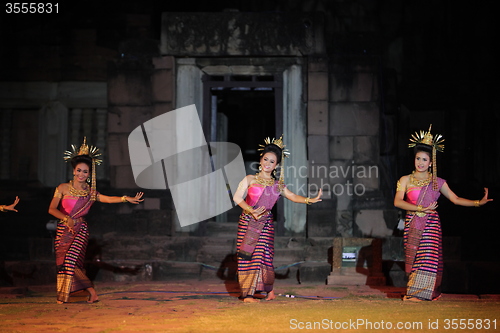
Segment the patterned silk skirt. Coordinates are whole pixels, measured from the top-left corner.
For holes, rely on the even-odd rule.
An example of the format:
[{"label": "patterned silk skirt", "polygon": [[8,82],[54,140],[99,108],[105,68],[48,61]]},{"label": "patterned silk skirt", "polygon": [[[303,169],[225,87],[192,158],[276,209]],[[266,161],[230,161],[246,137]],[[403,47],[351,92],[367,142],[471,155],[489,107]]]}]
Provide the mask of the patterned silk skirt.
[{"label": "patterned silk skirt", "polygon": [[[273,262],[274,252],[274,228],[272,215],[270,212],[265,220],[265,223],[259,236],[257,243],[250,259],[246,260],[238,256],[238,279],[241,291],[241,297],[252,296],[257,292],[263,291],[270,292],[273,288],[275,277]],[[239,250],[243,241],[246,232],[248,228],[248,222],[254,218],[250,215],[243,213],[240,217],[238,228],[237,241],[237,251]]]},{"label": "patterned silk skirt", "polygon": [[406,295],[408,297],[416,297],[422,300],[432,300],[440,296],[443,269],[442,246],[442,235],[440,222],[438,213],[427,214],[427,221],[424,230],[419,230],[410,227],[413,214],[407,214],[404,233],[404,239],[406,262],[406,273],[409,274]]},{"label": "patterned silk skirt", "polygon": [[75,229],[76,235],[71,234],[63,223],[59,223],[56,231],[55,244],[57,271],[57,301],[68,302],[70,294],[77,291],[86,289],[93,286],[91,282],[85,274],[84,265],[85,254],[88,242],[89,235],[86,222],[82,219],[75,221]]}]

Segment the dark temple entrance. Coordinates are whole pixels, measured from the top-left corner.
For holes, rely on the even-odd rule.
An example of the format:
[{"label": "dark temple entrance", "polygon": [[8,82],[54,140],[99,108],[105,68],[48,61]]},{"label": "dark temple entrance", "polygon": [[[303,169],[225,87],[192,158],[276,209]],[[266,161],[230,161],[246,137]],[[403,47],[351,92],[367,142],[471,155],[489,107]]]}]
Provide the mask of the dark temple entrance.
[{"label": "dark temple entrance", "polygon": [[[283,126],[283,117],[282,102],[283,96],[282,81],[273,75],[261,76],[210,76],[206,75],[203,79],[204,107],[209,112],[204,112],[203,126],[207,141],[225,141],[237,144],[241,148],[247,175],[257,172],[259,158],[258,145],[263,143],[265,137],[278,137],[282,134]],[[216,219],[226,222],[236,222],[241,211],[240,207],[236,207]],[[274,215],[278,220],[282,209],[279,204]]]}]

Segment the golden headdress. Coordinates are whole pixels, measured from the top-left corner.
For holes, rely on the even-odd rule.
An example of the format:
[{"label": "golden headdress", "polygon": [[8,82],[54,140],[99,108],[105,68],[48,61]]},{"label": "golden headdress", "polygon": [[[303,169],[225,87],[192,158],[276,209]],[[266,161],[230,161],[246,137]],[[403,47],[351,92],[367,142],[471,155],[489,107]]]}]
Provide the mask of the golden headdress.
[{"label": "golden headdress", "polygon": [[73,151],[64,151],[64,159],[66,162],[71,161],[74,157],[82,155],[86,155],[90,157],[92,161],[92,169],[91,190],[91,200],[96,201],[96,165],[100,165],[102,163],[102,159],[99,158],[101,155],[98,148],[94,146],[88,146],[86,142],[86,137],[84,137],[84,140],[79,149],[76,145],[71,145]]},{"label": "golden headdress", "polygon": [[427,132],[421,131],[412,135],[410,139],[411,143],[407,147],[412,148],[420,144],[426,145],[432,148],[432,162],[433,172],[432,174],[433,190],[438,190],[437,177],[437,164],[436,151],[444,152],[444,140],[441,134],[437,134],[433,136],[431,133],[432,123]]},{"label": "golden headdress", "polygon": [[[264,139],[264,145],[260,144],[259,145],[261,148],[258,149],[258,151],[262,151],[266,148],[264,147],[271,145],[271,144],[276,146],[279,147],[282,153],[281,162],[281,167],[279,179],[278,186],[281,192],[284,188],[284,161],[286,157],[289,157],[290,153],[287,149],[285,149],[286,145],[284,145],[283,140],[283,133],[280,138],[276,139],[277,138],[273,138],[272,140],[268,137]],[[263,152],[259,155],[262,156]]]}]

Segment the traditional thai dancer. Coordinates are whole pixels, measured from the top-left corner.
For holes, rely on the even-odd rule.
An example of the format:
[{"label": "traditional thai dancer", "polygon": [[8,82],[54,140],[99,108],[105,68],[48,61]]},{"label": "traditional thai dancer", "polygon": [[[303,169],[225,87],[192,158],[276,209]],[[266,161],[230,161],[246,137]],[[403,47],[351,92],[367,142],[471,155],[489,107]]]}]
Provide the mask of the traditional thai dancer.
[{"label": "traditional thai dancer", "polygon": [[415,169],[412,174],[401,177],[397,183],[397,188],[394,200],[394,205],[407,211],[404,232],[405,262],[405,269],[408,279],[406,294],[402,300],[408,301],[435,300],[441,296],[441,284],[443,269],[442,246],[442,235],[440,219],[436,210],[438,197],[442,194],[452,202],[457,205],[475,207],[480,207],[493,199],[488,199],[488,189],[484,188],[485,194],[481,200],[471,200],[458,197],[449,187],[444,179],[437,177],[436,152],[445,150],[442,135],[431,135],[431,126],[427,132],[421,131],[411,136],[409,147],[414,149],[415,156],[414,161]]},{"label": "traditional thai dancer", "polygon": [[144,200],[142,192],[138,192],[135,197],[123,196],[106,196],[96,191],[96,165],[101,163],[97,147],[88,147],[85,139],[79,150],[73,145],[73,151],[65,151],[65,161],[70,161],[73,169],[73,180],[59,185],[55,190],[48,212],[59,220],[56,231],[55,248],[57,272],[57,303],[62,304],[68,302],[71,293],[85,289],[89,294],[88,303],[94,303],[98,301],[98,296],[91,282],[85,274],[84,265],[85,254],[89,238],[88,226],[85,217],[96,200],[105,203],[117,203],[126,202],[137,204]]},{"label": "traditional thai dancer", "polygon": [[274,222],[271,210],[281,195],[294,202],[298,203],[311,204],[321,201],[322,190],[320,189],[316,197],[311,198],[298,195],[290,191],[284,184],[284,167],[282,163],[279,180],[275,177],[275,171],[277,167],[289,153],[286,149],[281,138],[271,140],[267,137],[264,145],[260,145],[261,154],[259,172],[254,175],[247,175],[240,183],[233,199],[243,210],[239,221],[237,239],[238,280],[241,291],[240,299],[246,302],[256,302],[260,300],[255,297],[255,293],[263,291],[267,293],[265,300],[271,300],[275,298],[273,287],[275,276],[273,263],[274,251]]}]

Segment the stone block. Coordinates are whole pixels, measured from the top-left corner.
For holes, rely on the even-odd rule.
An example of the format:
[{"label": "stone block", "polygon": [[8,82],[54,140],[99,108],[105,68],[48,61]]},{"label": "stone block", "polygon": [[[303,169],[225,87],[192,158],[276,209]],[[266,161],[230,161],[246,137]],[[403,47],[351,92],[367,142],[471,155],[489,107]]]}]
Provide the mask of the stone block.
[{"label": "stone block", "polygon": [[315,210],[309,209],[307,219],[308,237],[320,237],[335,236],[336,230],[335,215],[331,211],[323,210]]},{"label": "stone block", "polygon": [[327,284],[330,285],[366,285],[367,277],[366,275],[359,274],[355,273],[351,274],[347,274],[343,273],[344,274],[336,274],[334,275],[330,274],[327,279]]},{"label": "stone block", "polygon": [[[311,237],[313,236],[308,235],[307,242],[305,249],[305,261],[323,261],[331,263],[332,255],[332,242],[333,236],[317,236]],[[333,215],[331,221],[334,225]]]},{"label": "stone block", "polygon": [[[392,204],[392,198],[387,198],[389,197],[383,195],[380,191],[370,189],[371,185],[367,182],[363,183],[354,184],[353,189],[355,194],[354,199],[352,203],[352,208],[354,211],[367,210],[384,210],[384,216],[386,221],[389,221],[391,215],[386,216],[386,212],[385,208]],[[388,227],[393,230],[394,224],[398,221],[390,221],[390,226],[388,223]]]},{"label": "stone block", "polygon": [[330,123],[330,135],[335,136],[378,135],[379,129],[379,106],[375,103],[336,103],[331,106],[329,119]]},{"label": "stone block", "polygon": [[316,62],[315,60],[309,61],[308,66],[309,73],[310,72],[328,72],[328,62],[325,58],[325,60],[320,59],[316,59]]},{"label": "stone block", "polygon": [[153,57],[152,59],[153,65],[155,69],[174,69],[174,57],[170,56],[164,56],[160,57]]},{"label": "stone block", "polygon": [[[172,225],[173,223],[172,210],[168,209],[160,209],[158,210],[153,210],[148,213],[148,224],[147,226],[149,235],[164,236],[172,236]],[[150,199],[146,198],[144,202],[148,201]]]},{"label": "stone block", "polygon": [[308,157],[311,162],[311,166],[313,162],[314,163],[323,163],[325,164],[329,162],[329,151],[328,147],[329,143],[329,137],[326,135],[322,136],[318,135],[308,135]]},{"label": "stone block", "polygon": [[[339,184],[344,185],[349,181],[353,179],[353,171],[355,166],[352,161],[346,160],[335,160],[331,162],[328,172],[328,175],[330,180],[330,184],[334,185]],[[336,195],[341,195],[341,191],[340,190],[336,191]]]},{"label": "stone block", "polygon": [[114,106],[109,108],[108,121],[108,133],[123,133],[128,135],[133,130],[137,127],[141,125],[152,118],[152,106]]},{"label": "stone block", "polygon": [[160,199],[158,198],[149,198],[143,202],[144,209],[147,210],[156,210],[160,209]]},{"label": "stone block", "polygon": [[[334,73],[332,76],[331,100],[335,102],[373,102],[378,101],[378,92],[377,75],[372,72],[344,72],[340,73]],[[346,75],[349,78],[346,80]]]},{"label": "stone block", "polygon": [[170,111],[174,110],[174,103],[172,102],[167,102],[163,103],[155,103],[153,106],[151,118],[153,118],[160,115]]},{"label": "stone block", "polygon": [[330,158],[334,160],[354,160],[354,137],[350,136],[334,136],[330,138],[330,143],[329,147],[330,151]]},{"label": "stone block", "polygon": [[328,135],[328,114],[329,114],[327,101],[315,101],[309,100],[307,109],[308,123],[308,131],[309,135]]},{"label": "stone block", "polygon": [[308,72],[308,99],[311,101],[328,101],[328,76],[327,72]]},{"label": "stone block", "polygon": [[152,77],[152,94],[153,102],[172,102],[174,93],[174,78],[172,70],[168,69],[161,69],[153,72]]},{"label": "stone block", "polygon": [[305,262],[299,266],[298,271],[297,277],[299,283],[315,282],[326,283],[329,275],[331,271],[331,267],[328,262],[320,263]]},{"label": "stone block", "polygon": [[115,73],[108,78],[108,101],[109,105],[135,105],[139,106],[144,105],[149,105],[151,102],[151,79],[149,71],[133,70],[119,70],[118,73]]},{"label": "stone block", "polygon": [[378,161],[379,151],[379,143],[378,136],[354,136],[354,159],[355,163],[360,164],[368,164],[377,165]]},{"label": "stone block", "polygon": [[66,105],[66,107],[80,107],[103,108],[107,108],[107,84],[104,82],[64,82],[57,85],[57,99]]},{"label": "stone block", "polygon": [[315,163],[310,165],[308,169],[308,192],[307,192],[309,196],[316,196],[320,188],[323,189],[323,194],[322,199],[331,199],[331,187],[329,177],[329,164],[323,164]]},{"label": "stone block", "polygon": [[111,186],[115,188],[139,189],[136,184],[133,175],[130,165],[125,166],[114,166],[110,167],[110,175]]},{"label": "stone block", "polygon": [[378,190],[380,187],[380,181],[377,166],[369,165],[356,165],[356,173],[352,183],[353,184],[352,193],[358,196],[362,196],[368,191]]},{"label": "stone block", "polygon": [[108,162],[110,166],[126,166],[124,165],[130,166],[130,158],[128,148],[128,140],[126,134],[109,134],[108,139]]},{"label": "stone block", "polygon": [[384,217],[383,210],[362,210],[357,213],[355,218],[355,222],[358,227],[364,236],[373,237],[383,238],[388,237],[392,235],[393,231],[387,227]]}]

